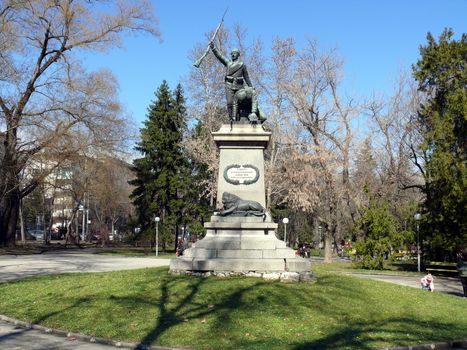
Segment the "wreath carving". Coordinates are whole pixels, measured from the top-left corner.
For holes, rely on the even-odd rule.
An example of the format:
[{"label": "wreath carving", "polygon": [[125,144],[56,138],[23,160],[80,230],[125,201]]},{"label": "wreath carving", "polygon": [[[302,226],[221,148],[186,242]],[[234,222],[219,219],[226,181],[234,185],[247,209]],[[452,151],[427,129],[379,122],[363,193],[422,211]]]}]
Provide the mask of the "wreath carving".
[{"label": "wreath carving", "polygon": [[[226,181],[227,182],[234,185],[238,185],[242,184],[245,185],[249,185],[254,183],[258,181],[260,174],[259,169],[253,165],[249,164],[243,165],[235,164],[233,164],[226,167],[223,173],[223,176]],[[254,178],[246,178],[245,180],[241,181],[238,179],[233,179],[229,178],[228,174],[229,170],[234,169],[246,169],[248,168],[253,169],[255,173],[255,174]]]}]

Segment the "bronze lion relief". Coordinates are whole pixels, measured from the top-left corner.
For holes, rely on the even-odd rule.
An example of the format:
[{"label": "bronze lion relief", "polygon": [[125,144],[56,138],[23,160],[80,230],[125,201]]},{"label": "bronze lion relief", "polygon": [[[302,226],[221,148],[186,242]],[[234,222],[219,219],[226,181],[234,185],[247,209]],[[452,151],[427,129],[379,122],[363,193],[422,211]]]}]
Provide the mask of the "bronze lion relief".
[{"label": "bronze lion relief", "polygon": [[224,192],[222,196],[222,200],[223,208],[218,214],[222,216],[234,215],[232,216],[238,215],[249,216],[247,215],[260,216],[265,216],[265,209],[259,202],[251,200],[245,200],[233,194],[228,192]]}]

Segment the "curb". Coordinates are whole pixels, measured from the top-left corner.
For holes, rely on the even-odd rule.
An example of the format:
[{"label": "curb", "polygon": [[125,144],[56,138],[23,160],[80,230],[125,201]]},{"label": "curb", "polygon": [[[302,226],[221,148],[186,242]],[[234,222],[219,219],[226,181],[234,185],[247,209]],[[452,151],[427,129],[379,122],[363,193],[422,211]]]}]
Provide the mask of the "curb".
[{"label": "curb", "polygon": [[179,348],[156,346],[130,342],[117,341],[104,338],[89,336],[83,334],[70,332],[63,330],[50,328],[14,319],[0,314],[0,320],[13,325],[26,329],[32,329],[40,331],[44,333],[73,340],[78,340],[86,342],[116,347],[117,348],[139,350],[188,350],[186,347],[185,349]]},{"label": "curb", "polygon": [[[65,338],[81,340],[82,341],[104,345],[113,346],[117,348],[139,350],[189,350],[186,348],[184,349],[180,348],[155,346],[129,342],[116,341],[104,338],[88,336],[78,333],[67,332],[67,331],[45,327],[38,325],[29,323],[11,318],[0,314],[0,320],[20,327],[26,329],[34,329],[49,334]],[[388,348],[381,348],[377,350],[445,350],[461,348],[467,349],[467,339],[463,340],[444,342],[440,342],[429,344],[410,346],[403,346]]]},{"label": "curb", "polygon": [[377,350],[438,350],[461,349],[467,349],[467,339],[465,340],[454,341],[444,342],[440,342],[429,344],[410,346],[403,346],[388,348],[382,348]]}]

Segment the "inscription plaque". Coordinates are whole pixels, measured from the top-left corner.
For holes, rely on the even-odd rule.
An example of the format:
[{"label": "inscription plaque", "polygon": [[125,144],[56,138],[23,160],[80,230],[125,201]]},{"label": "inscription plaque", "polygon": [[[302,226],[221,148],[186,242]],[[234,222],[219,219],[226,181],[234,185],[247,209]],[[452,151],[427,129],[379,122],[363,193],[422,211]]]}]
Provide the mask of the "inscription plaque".
[{"label": "inscription plaque", "polygon": [[242,165],[234,164],[226,167],[224,171],[224,179],[229,183],[235,185],[247,185],[252,184],[258,181],[259,177],[259,172],[258,168],[252,165]]}]

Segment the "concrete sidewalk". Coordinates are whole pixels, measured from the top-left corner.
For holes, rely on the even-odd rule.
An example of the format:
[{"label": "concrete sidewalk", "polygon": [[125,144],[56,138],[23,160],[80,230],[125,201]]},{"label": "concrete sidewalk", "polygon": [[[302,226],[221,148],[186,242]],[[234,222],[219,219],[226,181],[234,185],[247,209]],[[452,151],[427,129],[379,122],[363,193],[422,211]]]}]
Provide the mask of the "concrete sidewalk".
[{"label": "concrete sidewalk", "polygon": [[0,349],[21,350],[49,350],[53,349],[68,350],[100,350],[115,349],[115,347],[101,344],[97,344],[80,340],[74,337],[61,337],[49,334],[30,328],[24,328],[4,321],[0,321]]},{"label": "concrete sidewalk", "polygon": [[92,254],[93,250],[66,250],[68,251],[49,252],[41,254],[27,255],[0,255],[0,282],[24,278],[34,276],[84,272],[103,272],[144,268],[165,266],[169,265],[170,259],[146,257],[132,257]]},{"label": "concrete sidewalk", "polygon": [[[421,275],[409,275],[385,273],[355,272],[336,272],[351,276],[369,279],[391,283],[419,289],[421,288],[420,283]],[[452,277],[434,276],[434,283],[435,287],[434,291],[463,297],[463,290],[461,282],[458,277]],[[319,264],[324,262],[322,257],[311,257],[313,270],[313,263]],[[332,261],[348,262],[352,261],[348,258],[336,258]]]},{"label": "concrete sidewalk", "polygon": [[[345,275],[355,276],[361,278],[365,278],[380,281],[401,285],[420,289],[420,276],[402,275],[381,274],[377,274],[354,272],[346,272]],[[448,277],[434,276],[434,293],[444,293],[458,296],[463,297],[463,290],[462,285],[458,277]]]},{"label": "concrete sidewalk", "polygon": [[155,346],[150,346],[129,342],[100,338],[53,329],[51,329],[38,325],[32,325],[0,315],[0,349],[43,350],[49,350],[53,349],[60,350],[69,350],[73,349],[84,350],[107,350],[119,348],[139,350],[184,350],[176,348]]}]

